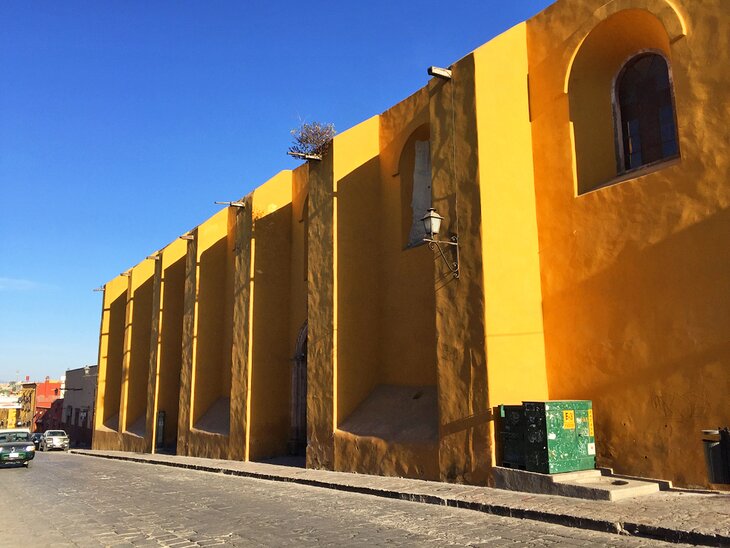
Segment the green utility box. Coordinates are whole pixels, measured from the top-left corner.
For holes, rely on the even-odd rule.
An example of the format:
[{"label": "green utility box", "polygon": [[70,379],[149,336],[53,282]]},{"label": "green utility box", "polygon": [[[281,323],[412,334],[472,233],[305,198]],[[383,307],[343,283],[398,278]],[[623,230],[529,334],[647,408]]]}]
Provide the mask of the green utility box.
[{"label": "green utility box", "polygon": [[500,424],[501,466],[548,474],[591,469],[595,469],[595,444],[592,409],[592,402],[588,400],[569,400],[563,401],[524,402],[520,405],[499,405]]}]

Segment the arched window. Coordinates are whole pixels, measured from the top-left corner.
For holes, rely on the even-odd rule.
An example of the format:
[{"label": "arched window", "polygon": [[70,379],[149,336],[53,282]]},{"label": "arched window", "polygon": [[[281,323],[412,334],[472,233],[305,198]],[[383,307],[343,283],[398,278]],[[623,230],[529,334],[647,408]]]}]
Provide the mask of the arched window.
[{"label": "arched window", "polygon": [[404,248],[412,248],[423,244],[425,229],[421,220],[432,203],[430,147],[430,133],[429,124],[422,124],[409,137],[403,147],[399,163],[399,169],[401,188],[401,210],[402,228]]},{"label": "arched window", "polygon": [[617,153],[619,173],[625,172],[678,156],[679,152],[672,88],[668,63],[662,55],[655,53],[642,53],[628,60],[618,74],[615,87],[616,129],[618,149]]}]

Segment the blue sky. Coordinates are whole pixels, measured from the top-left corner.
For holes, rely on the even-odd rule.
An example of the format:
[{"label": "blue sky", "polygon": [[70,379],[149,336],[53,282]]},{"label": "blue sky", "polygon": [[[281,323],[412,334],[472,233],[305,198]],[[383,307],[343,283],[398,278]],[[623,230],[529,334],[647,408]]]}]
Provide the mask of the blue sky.
[{"label": "blue sky", "polygon": [[384,110],[426,84],[428,65],[448,66],[494,36],[545,8],[550,0],[398,1],[339,2],[147,1],[3,0],[0,4],[0,379],[59,377],[65,370],[97,362],[101,294],[91,291],[215,213],[214,201],[238,199],[279,171],[299,164],[285,154],[291,140],[290,131],[302,121],[332,122],[340,132]]}]

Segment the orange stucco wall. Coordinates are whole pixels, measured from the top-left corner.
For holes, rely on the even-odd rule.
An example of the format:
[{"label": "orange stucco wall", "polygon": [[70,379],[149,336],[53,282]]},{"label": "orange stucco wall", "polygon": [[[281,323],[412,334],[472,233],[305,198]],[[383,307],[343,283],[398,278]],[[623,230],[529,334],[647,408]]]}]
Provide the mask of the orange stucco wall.
[{"label": "orange stucco wall", "polygon": [[120,425],[122,432],[128,432],[136,436],[144,436],[146,421],[147,389],[149,376],[152,311],[152,297],[154,266],[154,261],[146,260],[132,269],[130,280],[130,301],[127,306],[130,313],[126,336],[128,345],[125,350],[126,357],[123,375],[122,394],[122,411],[120,415]]},{"label": "orange stucco wall", "polygon": [[[336,392],[337,396],[336,425],[347,418],[378,382],[379,355],[378,346],[379,289],[377,241],[365,228],[372,212],[378,209],[379,200],[378,175],[378,118],[336,138],[333,149],[335,172],[337,231],[335,235],[337,255],[336,271],[337,297],[337,379]],[[363,156],[353,165],[338,169],[341,158],[354,159],[361,150]]]},{"label": "orange stucco wall", "polygon": [[429,128],[428,93],[423,89],[382,114],[380,126],[380,181],[378,209],[379,213],[379,245],[376,251],[379,265],[379,317],[377,321],[380,353],[379,383],[401,385],[436,385],[436,359],[435,300],[433,288],[433,253],[424,245],[410,249],[404,248],[412,220],[411,203],[416,140],[428,141],[430,136]]},{"label": "orange stucco wall", "polygon": [[[491,409],[500,404],[519,404],[523,401],[548,399],[548,387],[546,374],[540,273],[528,87],[528,61],[525,23],[521,24],[491,41],[474,52],[479,161],[480,201],[483,224],[481,238],[483,266],[487,365],[487,384]],[[493,419],[490,423],[491,457],[495,462],[497,441]]]},{"label": "orange stucco wall", "polygon": [[105,285],[100,339],[98,385],[96,407],[102,411],[95,413],[95,428],[102,429],[109,423],[115,431],[118,427],[124,345],[124,331],[127,297],[128,281],[126,277],[119,276]]},{"label": "orange stucco wall", "polygon": [[307,318],[307,275],[308,227],[309,205],[308,195],[309,189],[308,180],[309,164],[304,164],[292,172],[292,206],[291,235],[290,276],[290,304],[289,345],[290,357],[294,355],[295,349],[295,341]]},{"label": "orange stucco wall", "polygon": [[[264,459],[286,453],[291,432],[293,358],[298,335],[307,322],[307,463],[309,467],[485,484],[499,456],[494,413],[495,405],[549,399],[593,399],[599,464],[633,475],[664,477],[685,486],[706,484],[699,430],[728,423],[730,292],[729,161],[719,145],[727,141],[730,14],[722,0],[560,0],[534,18],[511,29],[451,65],[452,79],[431,79],[423,88],[386,111],[336,136],[325,156],[275,176],[236,204],[221,211],[163,250],[160,261],[146,260],[106,285],[101,332],[95,446],[150,451],[156,410],[170,410],[168,444],[176,438],[179,454],[238,459]],[[681,156],[633,173],[618,173],[611,87],[618,70],[633,52],[660,51],[670,62]],[[459,277],[454,277],[441,257],[426,245],[407,246],[416,141],[429,141],[433,205],[444,218],[440,238],[458,237]],[[147,407],[147,437],[123,432]],[[456,261],[455,247],[443,248],[448,261]]]},{"label": "orange stucco wall", "polygon": [[[630,474],[671,479],[681,485],[704,485],[706,481],[699,430],[728,423],[727,395],[730,391],[728,328],[730,324],[730,283],[726,268],[730,262],[730,216],[729,159],[715,147],[728,136],[723,121],[729,118],[726,79],[730,14],[723,2],[664,1],[559,2],[528,22],[532,124],[548,383],[551,398],[585,398],[594,400],[599,463]],[[613,156],[612,129],[602,117],[595,121],[604,133],[587,138],[576,133],[591,99],[596,101],[596,111],[604,118],[609,99],[605,87],[609,76],[632,48],[663,48],[671,61],[681,158],[656,170],[580,196],[584,175],[592,182],[605,182]],[[601,93],[582,95],[580,79],[592,78],[600,70]],[[589,167],[583,163],[601,152],[611,161],[604,165]],[[620,22],[625,41],[603,33]]]},{"label": "orange stucco wall", "polygon": [[229,207],[222,210],[198,227],[195,234],[197,259],[195,278],[194,336],[191,368],[189,430],[187,436],[188,452],[214,457],[224,457],[228,455],[228,443],[230,380],[232,302],[232,276],[231,245],[229,241]]},{"label": "orange stucco wall", "polygon": [[253,210],[252,278],[251,283],[252,316],[256,319],[251,325],[251,382],[248,396],[250,400],[250,416],[249,459],[254,460],[286,454],[289,433],[290,375],[292,344],[289,334],[290,320],[290,273],[292,206],[292,171],[284,171],[254,191],[252,204]]},{"label": "orange stucco wall", "polygon": [[[158,436],[162,436],[163,445],[168,449],[176,446],[179,409],[180,375],[182,364],[182,346],[184,297],[186,242],[182,240],[177,240],[162,250],[156,275],[159,295],[153,305],[158,308],[152,312],[156,316],[157,326],[152,335],[157,335],[154,364],[155,368],[151,373],[150,389],[147,393],[153,395],[148,404],[148,428],[153,449]],[[164,432],[160,435],[157,431],[157,414],[164,411]]]},{"label": "orange stucco wall", "polygon": [[[92,444],[96,448],[114,447],[132,451],[143,451],[146,447],[143,434],[126,432],[126,420],[129,415],[130,387],[132,391],[132,412],[138,419],[143,431],[145,410],[147,398],[146,381],[140,383],[140,376],[147,374],[149,361],[145,364],[142,360],[144,352],[141,347],[147,339],[147,358],[149,354],[149,342],[150,324],[135,338],[132,329],[134,315],[134,297],[136,292],[140,306],[136,317],[138,321],[151,320],[146,304],[151,304],[151,293],[147,295],[146,290],[150,288],[150,283],[139,292],[139,288],[151,279],[152,269],[143,262],[124,274],[119,276],[105,285],[99,352],[99,368],[95,420],[95,431]],[[135,270],[137,274],[135,283],[134,276]],[[133,348],[136,353],[133,360]],[[135,369],[130,369],[133,364]]]}]

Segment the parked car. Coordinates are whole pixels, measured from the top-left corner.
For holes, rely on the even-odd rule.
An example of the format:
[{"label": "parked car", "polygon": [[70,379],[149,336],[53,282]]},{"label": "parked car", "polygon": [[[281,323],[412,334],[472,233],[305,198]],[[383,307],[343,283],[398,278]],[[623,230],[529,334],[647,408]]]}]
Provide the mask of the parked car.
[{"label": "parked car", "polygon": [[30,432],[26,429],[17,429],[15,430],[4,430],[0,431],[0,465],[15,464],[21,464],[29,468],[30,461],[35,457],[35,445],[31,442]]},{"label": "parked car", "polygon": [[36,432],[31,434],[31,439],[33,442],[35,446],[36,450],[38,450],[43,433],[39,432]]},{"label": "parked car", "polygon": [[55,449],[60,449],[65,451],[69,450],[70,440],[65,431],[61,430],[49,430],[44,432],[40,442],[40,450],[43,451]]}]

